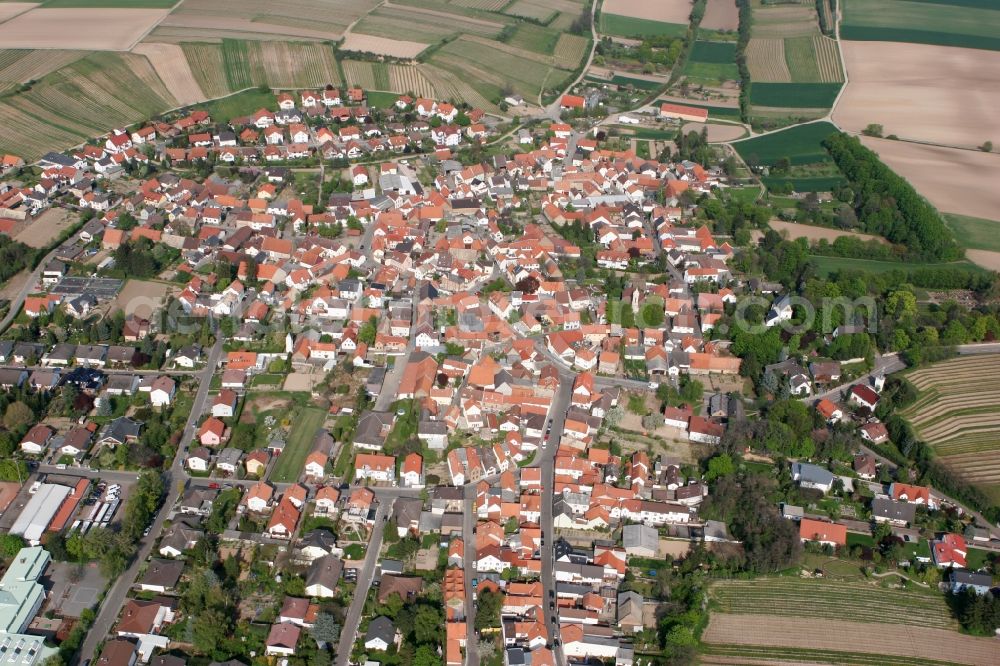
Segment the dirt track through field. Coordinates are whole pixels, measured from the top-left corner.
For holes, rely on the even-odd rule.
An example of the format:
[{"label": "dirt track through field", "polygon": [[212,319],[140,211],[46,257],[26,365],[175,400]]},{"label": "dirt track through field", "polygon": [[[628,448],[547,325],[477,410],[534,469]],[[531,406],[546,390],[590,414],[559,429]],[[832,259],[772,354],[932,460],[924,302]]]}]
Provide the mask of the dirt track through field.
[{"label": "dirt track through field", "polygon": [[174,44],[152,43],[141,43],[134,48],[133,52],[147,57],[157,74],[179,105],[193,104],[207,98],[194,77],[193,73],[181,47]]},{"label": "dirt track through field", "polygon": [[995,639],[967,636],[951,630],[895,624],[863,623],[825,619],[821,620],[782,616],[712,613],[710,623],[703,637],[705,643],[769,646],[833,650],[849,652],[854,651],[898,655],[919,659],[941,659],[943,654],[956,663],[978,666],[991,666],[995,664],[998,646]]}]

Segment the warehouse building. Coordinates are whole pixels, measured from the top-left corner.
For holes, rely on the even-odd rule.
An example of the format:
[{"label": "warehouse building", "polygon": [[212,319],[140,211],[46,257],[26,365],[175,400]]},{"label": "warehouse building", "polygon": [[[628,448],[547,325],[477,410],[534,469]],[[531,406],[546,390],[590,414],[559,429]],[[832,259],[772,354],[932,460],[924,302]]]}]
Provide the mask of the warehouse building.
[{"label": "warehouse building", "polygon": [[41,484],[24,508],[11,528],[10,533],[21,536],[32,545],[36,546],[40,544],[42,536],[62,505],[72,489],[66,486],[55,484]]}]

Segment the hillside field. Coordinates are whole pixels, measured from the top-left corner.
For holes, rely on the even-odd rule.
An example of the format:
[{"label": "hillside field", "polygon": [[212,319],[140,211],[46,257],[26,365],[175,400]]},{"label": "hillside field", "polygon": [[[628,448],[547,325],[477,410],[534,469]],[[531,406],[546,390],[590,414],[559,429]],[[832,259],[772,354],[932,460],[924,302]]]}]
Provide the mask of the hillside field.
[{"label": "hillside field", "polygon": [[932,446],[940,462],[971,483],[978,486],[995,500],[1000,498],[1000,411],[996,408],[1000,401],[1000,355],[978,355],[948,360],[908,373],[907,378],[920,393],[917,401],[902,412],[920,438]]}]

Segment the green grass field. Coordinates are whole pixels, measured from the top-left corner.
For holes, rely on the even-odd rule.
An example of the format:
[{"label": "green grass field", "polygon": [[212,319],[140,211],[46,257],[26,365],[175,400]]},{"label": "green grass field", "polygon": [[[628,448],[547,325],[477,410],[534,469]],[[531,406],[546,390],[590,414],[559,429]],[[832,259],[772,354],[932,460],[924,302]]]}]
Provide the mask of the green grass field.
[{"label": "green grass field", "polygon": [[977,218],[955,214],[945,213],[943,215],[947,224],[953,231],[957,241],[963,248],[987,250],[1000,252],[1000,221]]},{"label": "green grass field", "polygon": [[788,157],[792,165],[814,164],[832,161],[820,142],[838,130],[829,122],[818,122],[804,125],[800,125],[778,132],[733,143],[733,145],[744,160],[749,161],[754,156],[761,164],[772,165],[782,158]]},{"label": "green grass field", "polygon": [[967,270],[973,272],[981,272],[986,270],[968,261],[918,264],[899,262],[812,255],[809,257],[817,267],[818,274],[825,277],[840,271],[851,270],[878,273],[896,270],[905,271],[915,269],[949,268]]},{"label": "green grass field", "polygon": [[371,91],[366,93],[368,106],[374,108],[388,108],[395,104],[395,101],[400,97],[399,93],[391,92]]},{"label": "green grass field", "polygon": [[724,42],[706,41],[699,39],[694,44],[688,59],[692,61],[706,63],[717,63],[734,64],[736,56],[736,46],[735,42]]},{"label": "green grass field", "polygon": [[782,83],[754,82],[751,89],[751,102],[754,106],[792,108],[827,108],[831,106],[841,88],[842,83]]},{"label": "green grass field", "polygon": [[629,37],[668,36],[681,37],[686,33],[688,25],[662,22],[603,13],[602,11],[598,25],[598,32],[614,36]]},{"label": "green grass field", "polygon": [[295,482],[302,473],[305,459],[311,451],[312,443],[318,430],[323,424],[326,414],[322,408],[308,407],[301,410],[294,422],[286,447],[272,470],[270,477],[270,481],[289,483]]},{"label": "green grass field", "polygon": [[739,71],[737,67],[734,63],[710,63],[693,61],[689,59],[685,64],[684,73],[690,83],[695,84],[703,83],[714,84],[718,84],[727,81],[735,81],[739,79]]},{"label": "green grass field", "polygon": [[843,0],[843,20],[840,32],[842,39],[852,40],[909,42],[991,50],[1000,50],[1000,5],[992,0],[939,0],[935,1],[915,0]]},{"label": "green grass field", "polygon": [[210,114],[214,122],[226,123],[235,118],[250,115],[262,108],[272,109],[276,108],[275,95],[269,91],[263,91],[256,89],[252,89],[209,102],[202,105]]}]

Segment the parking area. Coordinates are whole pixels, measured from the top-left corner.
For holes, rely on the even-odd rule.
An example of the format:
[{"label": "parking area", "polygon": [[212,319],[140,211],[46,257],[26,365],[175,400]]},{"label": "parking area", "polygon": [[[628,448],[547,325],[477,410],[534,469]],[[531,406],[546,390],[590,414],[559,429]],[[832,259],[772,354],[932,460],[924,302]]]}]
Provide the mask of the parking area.
[{"label": "parking area", "polygon": [[101,575],[98,563],[78,564],[52,561],[46,573],[49,594],[46,611],[50,610],[62,617],[79,618],[85,609],[95,607],[102,590],[107,586],[107,580]]}]

